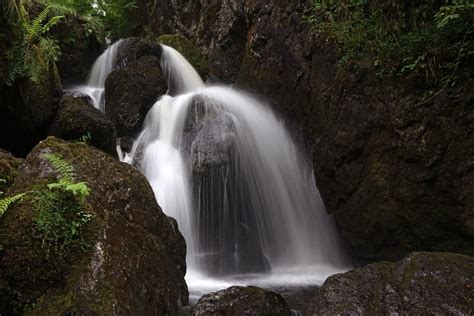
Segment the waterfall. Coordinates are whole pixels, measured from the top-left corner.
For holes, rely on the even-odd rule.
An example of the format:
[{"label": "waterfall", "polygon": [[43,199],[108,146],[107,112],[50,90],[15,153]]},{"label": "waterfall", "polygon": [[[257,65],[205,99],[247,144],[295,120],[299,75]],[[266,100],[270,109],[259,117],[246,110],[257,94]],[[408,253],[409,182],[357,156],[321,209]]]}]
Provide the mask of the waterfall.
[{"label": "waterfall", "polygon": [[122,41],[123,40],[119,40],[106,49],[95,61],[90,71],[86,85],[76,86],[68,90],[75,94],[84,94],[90,97],[94,107],[104,112],[105,110],[105,100],[104,95],[106,77],[115,69],[115,61],[116,55]]},{"label": "waterfall", "polygon": [[295,143],[283,123],[266,105],[247,93],[226,86],[205,86],[196,71],[175,49],[162,45],[163,49],[161,65],[169,80],[169,91],[154,104],[146,117],[142,131],[137,138],[130,153],[126,154],[123,160],[139,167],[148,179],[164,212],[177,219],[179,227],[188,245],[188,269],[187,280],[190,288],[210,279],[221,278],[217,286],[226,286],[222,281],[228,277],[257,274],[270,283],[276,275],[283,275],[289,271],[306,272],[319,282],[332,273],[343,271],[350,266],[341,246],[333,220],[327,213],[315,183],[311,161]]}]

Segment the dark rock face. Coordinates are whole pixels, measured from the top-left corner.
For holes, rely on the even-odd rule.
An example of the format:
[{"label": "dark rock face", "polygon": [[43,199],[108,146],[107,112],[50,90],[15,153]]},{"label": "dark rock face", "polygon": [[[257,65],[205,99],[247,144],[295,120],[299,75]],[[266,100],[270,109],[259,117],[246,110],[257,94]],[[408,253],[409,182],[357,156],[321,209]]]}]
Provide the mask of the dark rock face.
[{"label": "dark rock face", "polygon": [[237,286],[233,286],[227,289],[205,295],[201,298],[193,309],[192,313],[194,316],[209,315],[225,315],[229,316],[246,315],[291,315],[291,312],[286,302],[281,295],[261,288],[251,286],[245,287]]},{"label": "dark rock face", "polygon": [[0,192],[5,192],[8,187],[12,185],[13,182],[17,175],[17,170],[22,163],[23,163],[23,159],[16,158],[8,152],[0,149],[0,179],[2,179],[5,181],[0,181]]},{"label": "dark rock face", "polygon": [[48,153],[59,155],[73,166],[77,181],[86,181],[90,189],[90,195],[82,202],[92,215],[83,235],[83,247],[76,244],[66,256],[61,256],[53,249],[47,255],[35,227],[34,199],[27,196],[21,201],[10,207],[0,221],[0,243],[2,247],[0,254],[0,313],[5,314],[29,312],[35,314],[123,314],[176,315],[180,305],[187,305],[188,293],[184,278],[186,267],[185,258],[186,246],[174,220],[170,220],[161,210],[147,181],[135,168],[114,159],[110,156],[83,143],[69,143],[51,136],[33,149],[22,166],[9,193],[14,194],[36,189],[50,181],[57,181],[58,173],[41,154]]},{"label": "dark rock face", "polygon": [[48,69],[43,69],[40,80],[36,83],[25,79],[21,79],[12,86],[0,85],[0,147],[10,151],[17,156],[25,156],[40,140],[45,138],[47,134],[49,125],[56,112],[58,98],[61,96],[61,87],[57,73],[56,67],[54,65]]},{"label": "dark rock face", "polygon": [[342,274],[331,276],[318,291],[310,314],[325,315],[386,315],[390,314],[415,315],[425,314],[436,315],[469,315],[473,313],[474,296],[473,292],[474,280],[474,258],[467,256],[448,253],[413,253],[405,259],[395,263],[382,262],[373,264]]},{"label": "dark rock face", "polygon": [[56,63],[57,65],[62,84],[65,86],[80,83],[85,81],[87,77],[90,68],[93,64],[95,60],[105,48],[105,38],[100,38],[91,30],[87,23],[79,15],[73,14],[66,14],[56,27],[52,29],[51,35],[57,40],[61,50],[61,55]]},{"label": "dark rock face", "polygon": [[50,134],[66,140],[78,140],[84,137],[90,137],[90,143],[94,146],[116,157],[116,149],[115,130],[111,121],[106,118],[104,114],[89,104],[82,98],[75,98],[71,96],[64,96],[60,102],[59,109],[57,114],[51,125]]},{"label": "dark rock face", "polygon": [[161,95],[165,94],[167,90],[167,83],[166,79],[162,73],[160,65],[161,49],[155,44],[149,43],[142,40],[136,40],[132,38],[124,40],[117,54],[117,60],[127,61],[127,63],[111,73],[108,77],[105,84],[105,113],[112,121],[116,128],[118,137],[135,137],[137,133],[141,130],[143,122],[149,110]]},{"label": "dark rock face", "polygon": [[147,18],[149,23],[157,33],[177,33],[186,35],[208,55],[211,80],[237,84],[267,97],[279,112],[302,133],[305,141],[312,150],[316,180],[329,212],[333,213],[342,237],[358,260],[363,261],[400,258],[413,250],[431,250],[459,252],[474,255],[474,210],[472,206],[474,197],[474,170],[466,157],[474,157],[474,120],[472,78],[467,78],[456,88],[447,88],[425,102],[421,97],[425,92],[415,88],[402,88],[396,83],[380,82],[364,69],[355,74],[338,69],[336,54],[330,45],[316,36],[302,18],[311,1],[258,1],[208,1],[198,3],[159,1]]}]

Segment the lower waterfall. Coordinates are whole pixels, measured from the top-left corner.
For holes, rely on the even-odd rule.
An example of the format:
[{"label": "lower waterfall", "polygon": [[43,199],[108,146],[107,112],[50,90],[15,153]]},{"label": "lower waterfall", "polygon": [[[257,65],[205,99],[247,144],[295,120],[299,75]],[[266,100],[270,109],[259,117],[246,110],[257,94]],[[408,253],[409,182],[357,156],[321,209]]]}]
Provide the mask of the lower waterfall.
[{"label": "lower waterfall", "polygon": [[192,296],[234,284],[272,285],[285,284],[321,284],[328,275],[349,269],[350,261],[345,255],[332,219],[326,211],[316,185],[311,162],[303,150],[296,145],[283,123],[266,105],[247,93],[226,86],[206,86],[192,67],[175,49],[162,45],[162,68],[168,79],[169,91],[156,102],[148,113],[141,132],[135,141],[131,152],[122,154],[122,160],[138,166],[148,179],[164,212],[177,220],[179,228],[186,240],[188,272],[186,278]]}]

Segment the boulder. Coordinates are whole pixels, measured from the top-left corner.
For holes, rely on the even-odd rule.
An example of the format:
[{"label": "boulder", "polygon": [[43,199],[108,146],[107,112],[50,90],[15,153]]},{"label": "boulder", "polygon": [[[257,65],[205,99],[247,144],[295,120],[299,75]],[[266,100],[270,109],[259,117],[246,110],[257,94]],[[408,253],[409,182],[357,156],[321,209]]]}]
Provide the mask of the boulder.
[{"label": "boulder", "polygon": [[6,151],[0,149],[0,192],[6,192],[7,188],[11,186],[18,173],[17,172],[19,166],[23,163],[23,159],[16,158],[10,153]]},{"label": "boulder", "polygon": [[[161,71],[160,60],[160,55],[147,55],[133,61],[129,61],[126,65],[112,72],[107,78],[105,84],[105,113],[110,120],[114,123],[118,137],[135,137],[137,133],[141,130],[145,117],[150,109],[160,96],[166,94],[167,88],[167,82]],[[119,53],[131,45],[124,41],[120,48]],[[128,60],[132,57],[127,57]]]},{"label": "boulder", "polygon": [[[186,248],[184,239],[177,229],[176,223],[164,214],[156,202],[152,189],[143,175],[132,166],[120,162],[110,156],[83,143],[71,143],[50,136],[33,149],[20,169],[9,194],[27,192],[22,201],[10,206],[0,221],[0,314],[7,314],[125,314],[176,315],[180,306],[188,303],[188,292],[184,277],[186,270],[185,256]],[[47,189],[46,184],[64,179],[64,174],[72,172],[77,182],[85,181],[91,193],[83,199],[62,193],[53,200],[49,197],[58,189]],[[54,223],[73,230],[59,231],[61,237],[76,232],[75,238],[64,239],[45,234],[45,230],[58,231]],[[57,202],[69,210],[62,218],[51,212]],[[54,163],[43,154],[53,154],[66,162],[66,168]],[[72,222],[69,216],[77,219]],[[77,236],[78,228],[82,233]]]},{"label": "boulder", "polygon": [[206,78],[208,71],[208,66],[207,61],[204,55],[189,39],[182,35],[176,34],[166,34],[158,37],[156,41],[161,44],[169,46],[175,49],[183,55],[196,70],[202,78]]},{"label": "boulder", "polygon": [[66,95],[61,99],[58,112],[50,128],[50,135],[52,135],[67,140],[79,140],[83,139],[95,147],[100,149],[114,156],[117,156],[116,149],[115,130],[112,123],[103,113],[92,106],[83,98],[77,98]]},{"label": "boulder", "polygon": [[242,179],[235,144],[235,128],[232,114],[224,110],[220,105],[204,96],[197,95],[192,102],[185,123],[183,139],[185,144],[182,148],[190,148],[187,157],[192,169],[194,201],[198,201],[195,210],[199,225],[198,232],[199,237],[197,242],[200,252],[205,255],[200,256],[202,269],[212,276],[247,273],[257,273],[268,272],[271,268],[256,234],[256,219],[251,207],[249,192],[246,180]]},{"label": "boulder", "polygon": [[124,67],[129,63],[139,59],[145,56],[154,56],[160,59],[161,57],[161,47],[159,44],[139,38],[135,37],[131,37],[122,40],[120,47],[117,53],[115,61],[116,63],[116,67]]},{"label": "boulder", "polygon": [[283,315],[287,316],[291,315],[291,311],[283,297],[275,292],[252,286],[245,287],[239,286],[232,286],[232,287],[205,295],[201,297],[191,313],[195,316],[214,315],[225,315],[229,316],[246,315]]},{"label": "boulder", "polygon": [[418,315],[422,314],[437,315],[471,315],[474,311],[474,258],[460,254],[419,252],[411,254],[406,258],[398,262],[383,262],[375,263],[341,274],[333,275],[327,279],[314,298],[310,314],[323,315]]}]

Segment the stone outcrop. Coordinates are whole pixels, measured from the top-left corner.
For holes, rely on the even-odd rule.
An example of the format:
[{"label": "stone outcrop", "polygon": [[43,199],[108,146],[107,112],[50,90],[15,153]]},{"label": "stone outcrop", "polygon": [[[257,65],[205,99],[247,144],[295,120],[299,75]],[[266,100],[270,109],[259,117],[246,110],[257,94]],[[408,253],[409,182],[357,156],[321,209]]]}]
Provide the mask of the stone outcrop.
[{"label": "stone outcrop", "polygon": [[414,253],[399,262],[393,263],[386,262],[374,263],[358,269],[329,277],[314,297],[312,308],[309,313],[317,315],[386,315],[390,314],[413,315],[425,314],[436,315],[471,315],[474,311],[474,258],[467,256],[449,253],[425,253]]},{"label": "stone outcrop", "polygon": [[[83,143],[73,143],[50,137],[42,142],[32,150],[18,171],[18,175],[9,190],[10,195],[27,192],[23,199],[10,207],[0,220],[0,313],[5,314],[123,314],[176,315],[180,306],[188,303],[188,293],[184,278],[186,267],[185,259],[186,247],[184,239],[177,229],[176,223],[162,212],[146,179],[132,166],[119,162],[110,156]],[[37,209],[38,203],[57,203],[72,207],[81,206],[80,219],[91,219],[70,227],[83,227],[82,234],[66,244],[62,238],[51,244],[51,236],[45,236],[45,229],[55,229],[47,223],[57,223],[58,218],[47,216],[48,209]],[[57,181],[64,175],[45,158],[43,154],[55,154],[72,166],[76,181],[86,181],[91,193],[82,202],[67,195],[56,196],[56,200],[51,200],[46,184]],[[61,223],[71,224],[67,216]]]},{"label": "stone outcrop", "polygon": [[230,316],[245,315],[263,315],[267,316],[274,315],[281,315],[290,316],[291,312],[286,302],[281,295],[271,291],[256,287],[250,286],[246,287],[238,286],[232,286],[230,288],[205,295],[200,299],[192,311],[192,315],[196,316],[213,315],[226,315]]}]

